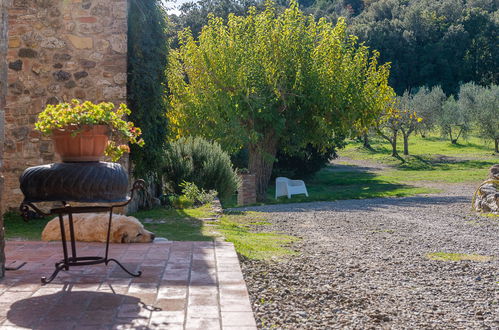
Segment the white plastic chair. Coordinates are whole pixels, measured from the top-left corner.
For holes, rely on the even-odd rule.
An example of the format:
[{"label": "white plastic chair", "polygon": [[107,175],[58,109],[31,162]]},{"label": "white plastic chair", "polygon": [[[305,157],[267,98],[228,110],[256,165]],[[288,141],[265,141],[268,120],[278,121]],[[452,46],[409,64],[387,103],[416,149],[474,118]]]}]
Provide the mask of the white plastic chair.
[{"label": "white plastic chair", "polygon": [[285,177],[276,177],[276,191],[275,196],[276,200],[279,196],[286,196],[291,199],[291,195],[300,194],[304,194],[308,197],[309,196],[304,182],[303,180],[292,180]]}]

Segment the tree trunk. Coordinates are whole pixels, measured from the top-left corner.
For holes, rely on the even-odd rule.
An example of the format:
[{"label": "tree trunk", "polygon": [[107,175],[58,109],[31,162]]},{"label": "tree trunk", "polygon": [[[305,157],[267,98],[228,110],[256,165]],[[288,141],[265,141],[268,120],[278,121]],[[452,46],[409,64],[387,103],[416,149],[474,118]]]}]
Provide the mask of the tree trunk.
[{"label": "tree trunk", "polygon": [[404,149],[403,154],[405,155],[409,155],[408,144],[408,138],[409,136],[405,134],[403,134],[403,139]]},{"label": "tree trunk", "polygon": [[364,148],[371,149],[372,149],[372,148],[369,142],[369,138],[367,133],[364,133],[362,139],[363,137],[363,144]]},{"label": "tree trunk", "polygon": [[390,141],[392,148],[392,156],[397,158],[401,157],[398,155],[397,148],[397,133],[395,133]]},{"label": "tree trunk", "polygon": [[499,153],[499,138],[496,138],[495,141],[495,152],[498,153]]},{"label": "tree trunk", "polygon": [[258,201],[264,201],[266,198],[266,192],[271,175],[277,149],[277,140],[274,134],[272,133],[265,136],[259,144],[249,144],[249,157],[248,166],[249,172],[255,174],[256,180],[256,195]]}]

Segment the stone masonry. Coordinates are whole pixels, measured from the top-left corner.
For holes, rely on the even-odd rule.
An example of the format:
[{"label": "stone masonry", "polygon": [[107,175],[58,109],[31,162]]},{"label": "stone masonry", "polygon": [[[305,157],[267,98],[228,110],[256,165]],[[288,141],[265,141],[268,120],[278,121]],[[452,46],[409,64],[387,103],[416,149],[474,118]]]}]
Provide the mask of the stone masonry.
[{"label": "stone masonry", "polygon": [[9,28],[7,61],[8,69],[7,92],[5,113],[4,174],[4,205],[8,208],[17,208],[23,197],[19,187],[18,177],[26,167],[57,161],[51,140],[42,136],[33,129],[38,113],[42,111],[47,104],[53,104],[75,98],[94,102],[109,101],[117,104],[126,102],[127,56],[127,0],[12,0],[8,15]]},{"label": "stone masonry", "polygon": [[255,174],[240,174],[240,178],[241,182],[240,186],[238,190],[238,195],[237,202],[239,206],[246,205],[256,204],[256,178]]},{"label": "stone masonry", "polygon": [[7,22],[8,24],[7,15],[7,10],[10,0],[0,0],[0,278],[4,277],[5,267],[5,260],[4,247],[5,243],[4,238],[4,229],[2,213],[2,202],[4,194],[3,193],[3,178],[2,173],[4,133],[4,114],[5,104],[6,88],[7,64],[6,60],[7,44]]}]

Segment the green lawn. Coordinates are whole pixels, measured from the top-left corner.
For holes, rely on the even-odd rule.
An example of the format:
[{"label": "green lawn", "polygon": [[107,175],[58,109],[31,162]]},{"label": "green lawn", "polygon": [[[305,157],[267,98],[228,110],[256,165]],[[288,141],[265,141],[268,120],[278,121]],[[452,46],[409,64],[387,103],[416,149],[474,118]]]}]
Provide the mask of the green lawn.
[{"label": "green lawn", "polygon": [[[409,148],[410,156],[402,156],[402,139],[399,144],[400,160],[391,156],[391,146],[384,140],[375,136],[371,140],[372,150],[364,148],[360,142],[354,141],[349,141],[346,147],[338,152],[340,156],[352,159],[387,165],[385,169],[380,171],[368,171],[347,161],[341,163],[345,165],[350,165],[351,171],[335,171],[335,166],[329,166],[318,172],[311,178],[305,180],[309,194],[309,198],[303,195],[293,196],[292,198],[282,197],[275,199],[275,184],[271,181],[267,194],[267,201],[256,205],[268,204],[342,200],[347,199],[357,199],[383,197],[398,197],[409,196],[417,194],[438,192],[438,190],[425,187],[421,185],[421,181],[444,182],[449,183],[474,182],[478,183],[484,180],[491,165],[499,163],[499,155],[493,154],[493,145],[471,136],[468,140],[460,140],[458,145],[453,145],[447,140],[435,135],[424,138],[418,135],[413,135],[410,139]],[[224,207],[237,207],[235,197],[224,203]]]},{"label": "green lawn", "polygon": [[332,167],[327,167],[319,172],[310,179],[306,180],[306,184],[309,197],[302,195],[294,195],[292,198],[282,197],[275,199],[275,185],[271,185],[268,191],[266,204],[289,203],[316,201],[327,201],[351,199],[359,199],[383,197],[400,197],[418,194],[436,192],[432,189],[414,186],[400,182],[398,179],[376,173],[361,170],[348,172],[344,171],[338,172],[331,171]]},{"label": "green lawn", "polygon": [[4,215],[5,239],[10,239],[35,240],[41,240],[41,233],[48,221],[53,218],[34,219],[27,222],[24,221],[20,214],[13,212],[7,212]]},{"label": "green lawn", "polygon": [[[253,212],[236,212],[225,214],[215,222],[214,217],[211,204],[197,208],[185,209],[158,208],[151,210],[137,212],[131,215],[141,220],[153,221],[157,223],[143,223],[147,229],[154,232],[156,236],[178,241],[210,241],[218,238],[234,243],[236,249],[242,256],[253,259],[276,259],[296,253],[291,249],[291,244],[298,238],[274,232],[260,232],[253,229],[268,225],[265,214]],[[6,235],[6,239],[40,240],[42,231],[49,219],[36,219],[25,222],[18,213],[9,212],[4,215]]]},{"label": "green lawn", "polygon": [[417,167],[423,165],[423,169],[428,169],[427,161],[434,161],[445,160],[445,156],[479,160],[498,161],[499,155],[494,154],[493,143],[487,143],[476,137],[471,136],[466,140],[459,140],[459,144],[451,144],[448,140],[433,134],[423,139],[420,135],[411,135],[409,139],[409,152],[410,156],[403,156],[403,141],[399,139],[397,150],[404,161],[391,157],[391,147],[387,141],[379,137],[372,137],[370,141],[372,150],[365,149],[360,142],[350,141],[345,148],[339,151],[339,155],[355,159],[370,160],[397,166],[403,165]]}]

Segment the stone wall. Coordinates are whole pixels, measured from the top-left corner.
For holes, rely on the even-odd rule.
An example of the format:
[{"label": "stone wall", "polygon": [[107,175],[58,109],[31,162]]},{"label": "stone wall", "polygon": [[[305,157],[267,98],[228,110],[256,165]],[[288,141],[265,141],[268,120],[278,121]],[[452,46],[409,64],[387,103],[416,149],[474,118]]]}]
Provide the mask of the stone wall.
[{"label": "stone wall", "polygon": [[3,159],[4,126],[4,115],[6,90],[7,64],[6,58],[7,48],[7,36],[8,28],[7,10],[10,0],[0,0],[0,279],[5,275],[5,260],[4,247],[5,243],[4,236],[4,229],[2,213],[2,202],[4,198],[2,169]]},{"label": "stone wall", "polygon": [[52,104],[76,98],[95,102],[110,101],[117,104],[126,102],[127,0],[13,0],[9,12],[8,65],[8,83],[5,114],[4,172],[5,180],[4,205],[10,208],[17,208],[22,199],[22,194],[19,188],[18,177],[26,167],[57,161],[51,141],[33,130],[37,115],[48,103]]},{"label": "stone wall", "polygon": [[237,204],[241,206],[255,204],[256,202],[256,178],[255,174],[239,174],[241,183],[238,189]]}]

